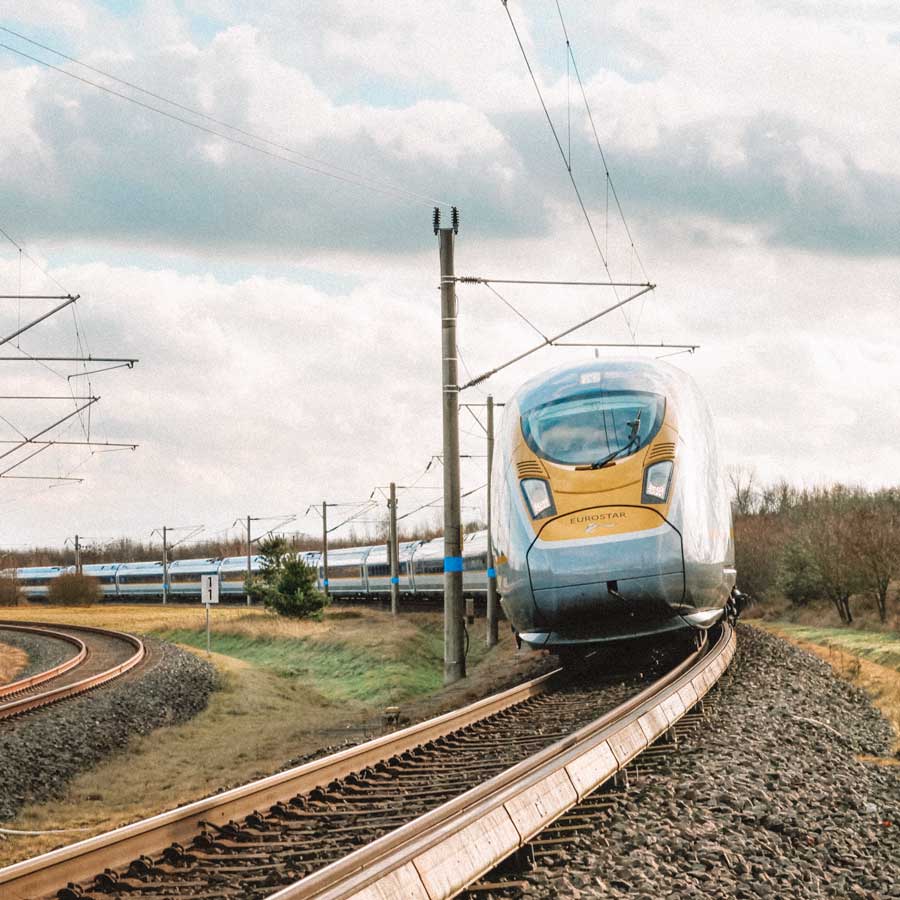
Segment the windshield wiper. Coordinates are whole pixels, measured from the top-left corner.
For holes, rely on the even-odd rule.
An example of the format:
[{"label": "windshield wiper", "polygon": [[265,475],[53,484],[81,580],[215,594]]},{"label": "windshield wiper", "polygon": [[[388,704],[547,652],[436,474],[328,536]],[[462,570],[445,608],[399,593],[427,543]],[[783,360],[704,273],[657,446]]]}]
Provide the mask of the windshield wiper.
[{"label": "windshield wiper", "polygon": [[632,428],[627,443],[590,466],[591,469],[598,469],[606,465],[631,447],[637,441],[641,418],[642,410],[639,408],[635,420],[626,423]]}]

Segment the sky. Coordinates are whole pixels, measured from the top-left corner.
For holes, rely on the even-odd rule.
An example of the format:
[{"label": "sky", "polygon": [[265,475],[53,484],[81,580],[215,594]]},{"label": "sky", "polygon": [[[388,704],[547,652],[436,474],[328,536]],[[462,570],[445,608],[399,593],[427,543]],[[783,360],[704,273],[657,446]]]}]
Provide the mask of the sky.
[{"label": "sky", "polygon": [[[136,367],[73,378],[77,365],[3,362],[4,395],[100,396],[90,417],[74,416],[49,434],[56,439],[136,443],[136,450],[53,446],[0,478],[0,547],[59,546],[78,533],[96,544],[122,536],[146,540],[154,528],[204,524],[206,537],[237,533],[235,519],[295,515],[287,530],[319,531],[312,503],[358,504],[391,481],[417,488],[400,493],[401,516],[436,497],[441,447],[441,365],[437,243],[431,228],[432,206],[460,208],[455,267],[459,274],[537,280],[606,281],[650,280],[657,289],[572,336],[579,341],[695,344],[698,351],[669,358],[697,380],[715,419],[722,465],[754,473],[759,482],[895,484],[900,470],[897,326],[900,291],[899,21],[895,4],[758,0],[680,3],[559,1],[575,63],[568,57],[556,0],[509,0],[508,8],[560,140],[557,147],[501,0],[459,0],[452,4],[326,0],[311,4],[191,0],[145,3],[34,0],[27,5],[0,0],[0,90],[5,138],[0,144],[0,226],[14,240],[0,247],[0,294],[79,294],[76,304],[9,342],[0,354],[139,358]],[[489,370],[539,341],[534,331],[483,285],[460,285],[458,342],[464,375]],[[495,285],[545,335],[562,330],[615,302],[610,288]],[[592,356],[592,350],[548,347],[463,394],[465,402],[503,401],[533,374]],[[74,409],[72,400],[0,399],[0,440],[34,434]],[[463,490],[484,484],[484,435],[474,417],[462,411]],[[54,301],[0,300],[2,337],[54,306]],[[336,506],[332,523],[358,512],[361,531],[385,515],[383,497],[376,508]],[[463,500],[467,517],[483,515],[484,491]],[[569,164],[595,231],[593,240],[566,170]],[[660,356],[661,350],[613,350],[604,356]],[[436,506],[406,520],[436,522]],[[19,450],[0,461],[0,471],[27,455]],[[79,482],[31,480],[50,475],[84,479]]]}]

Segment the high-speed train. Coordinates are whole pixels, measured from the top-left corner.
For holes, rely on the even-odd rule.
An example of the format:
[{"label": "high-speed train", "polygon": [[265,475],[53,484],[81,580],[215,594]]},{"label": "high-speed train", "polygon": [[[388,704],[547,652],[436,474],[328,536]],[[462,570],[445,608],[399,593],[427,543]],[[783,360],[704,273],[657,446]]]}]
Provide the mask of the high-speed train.
[{"label": "high-speed train", "polygon": [[594,361],[553,370],[529,381],[507,403],[494,464],[493,533],[498,589],[505,614],[523,642],[533,647],[580,648],[593,644],[709,627],[730,610],[736,578],[730,502],[718,467],[714,433],[708,409],[693,381],[682,371],[658,361]]},{"label": "high-speed train", "polygon": [[[316,571],[319,590],[327,586],[331,596],[362,600],[388,596],[390,592],[390,567],[385,543],[351,548],[336,548],[329,551],[327,574],[318,551],[302,551],[297,555]],[[168,599],[172,602],[199,602],[201,589],[201,574],[219,574],[221,601],[240,601],[246,598],[244,584],[247,573],[247,556],[221,559],[206,558],[171,561],[168,567]],[[162,602],[164,569],[160,561],[83,565],[82,572],[99,580],[103,600]],[[442,597],[444,584],[443,538],[400,543],[398,585],[402,594],[431,598]],[[487,587],[487,540],[485,530],[465,535],[463,583],[466,596],[484,598]],[[46,599],[51,581],[59,575],[76,571],[74,566],[44,566],[18,569],[0,574],[14,575],[27,598],[37,600]],[[259,574],[263,557],[251,556],[251,573]]]}]

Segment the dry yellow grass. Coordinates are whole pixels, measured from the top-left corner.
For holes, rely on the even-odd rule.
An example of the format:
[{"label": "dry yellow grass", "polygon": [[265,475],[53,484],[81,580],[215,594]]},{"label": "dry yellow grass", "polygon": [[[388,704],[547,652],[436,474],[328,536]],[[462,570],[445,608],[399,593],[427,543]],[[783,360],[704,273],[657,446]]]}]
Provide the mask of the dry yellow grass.
[{"label": "dry yellow grass", "polygon": [[832,645],[821,644],[799,639],[772,622],[757,626],[776,634],[795,645],[816,655],[830,664],[838,676],[851,682],[865,691],[892,726],[894,733],[894,759],[874,760],[867,757],[867,761],[896,765],[900,756],[900,672],[895,668],[876,663]]},{"label": "dry yellow grass", "polygon": [[5,644],[0,643],[0,685],[8,684],[14,680],[18,673],[24,669],[28,661],[28,656],[26,652],[19,648]]}]

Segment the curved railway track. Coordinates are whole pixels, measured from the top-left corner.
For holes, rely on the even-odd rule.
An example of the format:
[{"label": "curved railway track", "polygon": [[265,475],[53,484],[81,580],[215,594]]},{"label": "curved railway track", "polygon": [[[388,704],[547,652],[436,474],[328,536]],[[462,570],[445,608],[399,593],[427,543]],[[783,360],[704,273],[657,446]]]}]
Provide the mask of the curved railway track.
[{"label": "curved railway track", "polygon": [[462,709],[307,764],[0,870],[0,894],[5,897],[111,898],[237,897],[318,900],[405,898],[432,900],[454,896],[611,778],[698,704],[727,666],[736,647],[733,629],[726,623],[714,639],[659,679],[591,685],[559,670]]},{"label": "curved railway track", "polygon": [[85,626],[52,625],[0,621],[0,635],[4,631],[33,634],[46,638],[65,642],[74,648],[73,655],[56,666],[27,678],[0,687],[0,720],[12,717],[34,709],[72,697],[111,681],[137,666],[145,657],[145,647],[140,639],[129,634]]}]

